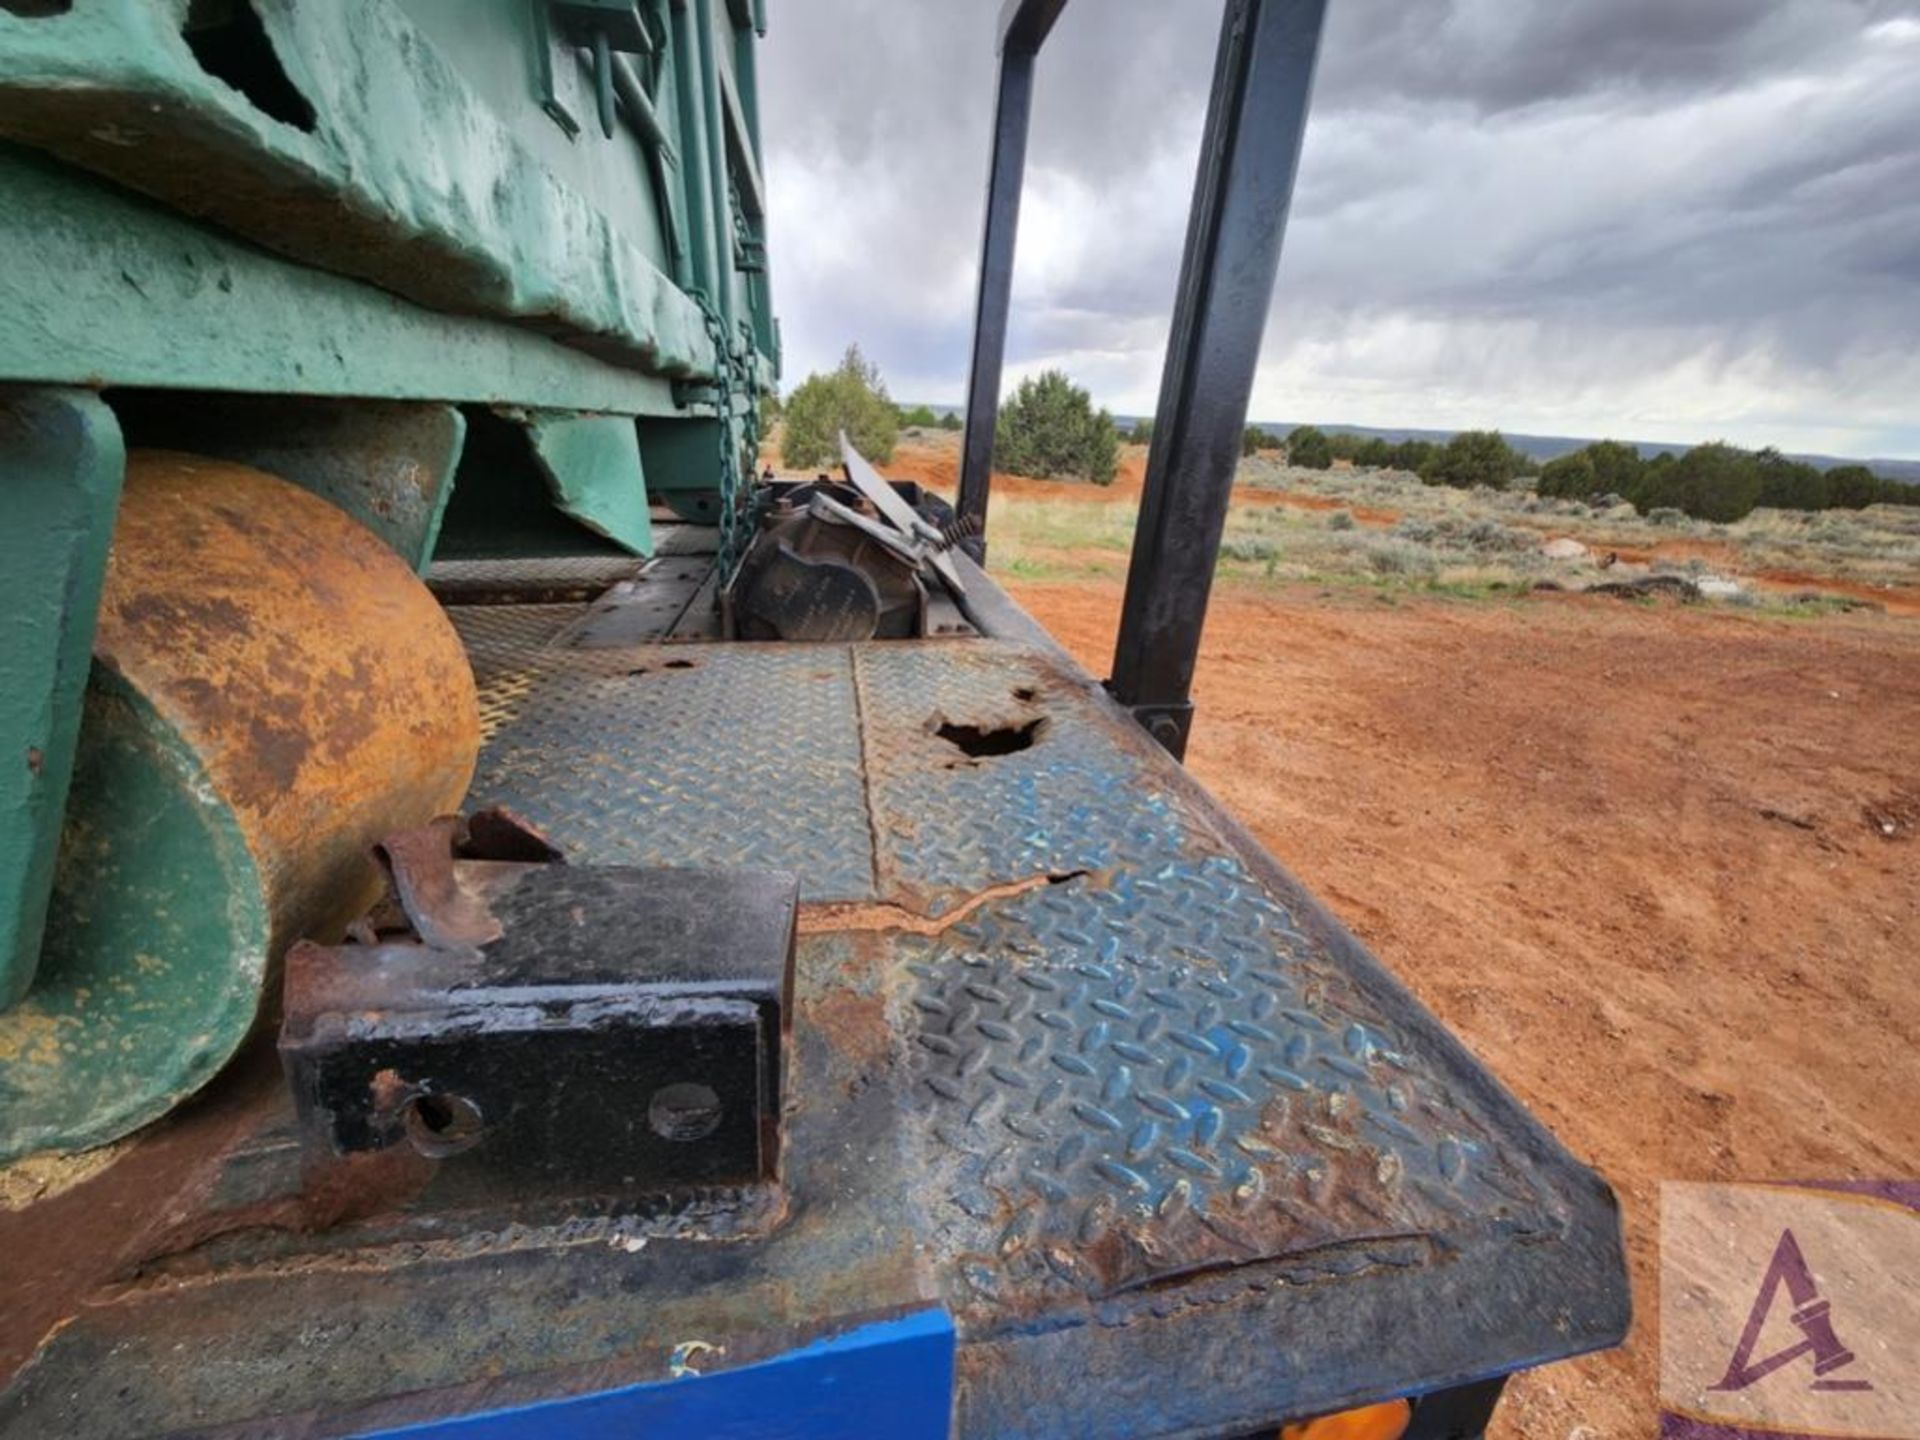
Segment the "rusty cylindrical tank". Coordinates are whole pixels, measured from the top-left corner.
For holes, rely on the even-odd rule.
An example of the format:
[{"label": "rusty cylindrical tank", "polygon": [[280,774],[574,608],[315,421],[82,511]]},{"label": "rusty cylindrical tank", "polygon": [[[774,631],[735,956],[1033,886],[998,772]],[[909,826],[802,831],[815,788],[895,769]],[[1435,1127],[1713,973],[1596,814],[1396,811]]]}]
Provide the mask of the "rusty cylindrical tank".
[{"label": "rusty cylindrical tank", "polygon": [[272,966],[293,939],[335,936],[376,898],[381,886],[368,849],[379,837],[457,808],[471,779],[480,737],[474,681],[458,637],[423,584],[376,536],[334,507],[294,485],[239,465],[165,451],[132,454],[107,574],[78,756],[38,979],[26,999],[0,1017],[0,1162],[35,1150],[88,1148],[128,1133],[196,1090],[230,1058],[253,1025]]}]

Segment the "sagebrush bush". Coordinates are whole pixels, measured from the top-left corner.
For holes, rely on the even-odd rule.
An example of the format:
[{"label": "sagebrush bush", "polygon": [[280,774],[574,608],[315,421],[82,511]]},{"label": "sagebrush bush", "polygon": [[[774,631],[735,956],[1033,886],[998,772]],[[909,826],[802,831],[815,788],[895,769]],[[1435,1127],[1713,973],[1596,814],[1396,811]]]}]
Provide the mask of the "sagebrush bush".
[{"label": "sagebrush bush", "polygon": [[1433,522],[1417,517],[1405,517],[1397,524],[1392,533],[1397,537],[1418,544],[1431,544],[1438,536],[1438,528]]},{"label": "sagebrush bush", "polygon": [[1369,537],[1371,542],[1366,546],[1366,558],[1368,566],[1373,572],[1383,575],[1414,576],[1433,574],[1437,568],[1435,558],[1431,552],[1421,547],[1394,539]]},{"label": "sagebrush bush", "polygon": [[1466,543],[1477,549],[1491,551],[1532,549],[1537,546],[1539,537],[1535,532],[1506,526],[1495,520],[1481,519],[1468,526],[1462,536]]},{"label": "sagebrush bush", "polygon": [[1222,541],[1219,552],[1220,557],[1225,560],[1240,562],[1258,562],[1276,560],[1279,554],[1279,548],[1273,541],[1260,537],[1228,537]]}]

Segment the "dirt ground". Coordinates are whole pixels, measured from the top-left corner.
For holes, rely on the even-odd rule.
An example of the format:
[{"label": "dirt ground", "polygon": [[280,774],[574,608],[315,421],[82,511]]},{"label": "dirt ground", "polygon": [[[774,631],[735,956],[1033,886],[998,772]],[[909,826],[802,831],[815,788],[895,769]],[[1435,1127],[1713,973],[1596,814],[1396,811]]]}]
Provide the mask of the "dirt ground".
[{"label": "dirt ground", "polygon": [[[1792,620],[1697,607],[1652,608],[1571,595],[1477,602],[1279,587],[1216,589],[1197,680],[1191,767],[1580,1156],[1610,1179],[1623,1203],[1634,1277],[1636,1325],[1625,1349],[1531,1373],[1514,1386],[1496,1434],[1508,1437],[1642,1437],[1656,1427],[1658,1186],[1663,1179],[1910,1177],[1920,1150],[1920,1010],[1913,987],[1920,922],[1920,625],[1879,614]],[[1096,674],[1106,674],[1121,592],[1117,581],[1010,584],[1017,597]]]}]

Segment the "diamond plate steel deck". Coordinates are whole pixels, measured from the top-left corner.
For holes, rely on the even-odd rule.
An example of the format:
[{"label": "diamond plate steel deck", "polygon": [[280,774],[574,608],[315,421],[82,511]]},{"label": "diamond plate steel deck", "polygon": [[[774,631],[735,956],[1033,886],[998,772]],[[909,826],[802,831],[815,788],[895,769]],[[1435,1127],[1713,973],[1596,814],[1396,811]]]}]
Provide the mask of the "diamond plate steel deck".
[{"label": "diamond plate steel deck", "polygon": [[1550,1234],[1559,1223],[1446,1071],[1416,1062],[1405,1032],[1230,855],[1189,855],[1145,869],[1130,864],[983,908],[938,940],[902,939],[917,1014],[921,1108],[947,1158],[944,1230],[970,1258],[955,1271],[957,1307],[991,1326],[1005,1305],[1022,1315],[1044,1294],[1108,1296],[1199,1269],[1317,1254],[1303,1269],[1351,1266],[1354,1241],[1400,1265],[1429,1261],[1440,1238],[1484,1211],[1503,1210],[1516,1234]]},{"label": "diamond plate steel deck", "polygon": [[554,604],[449,606],[446,612],[467,650],[477,690],[483,738],[490,738],[512,715],[529,690],[532,671],[541,653],[588,613],[586,604]]},{"label": "diamond plate steel deck", "polygon": [[752,866],[793,869],[809,900],[860,900],[875,895],[851,658],[845,650],[733,646],[540,651],[524,658],[524,692],[483,749],[470,800],[472,806],[504,805],[538,825],[577,864]]},{"label": "diamond plate steel deck", "polygon": [[[1016,647],[990,641],[934,647],[863,647],[857,663],[882,884],[888,894],[936,916],[981,889],[1035,875],[1104,868],[1126,856],[1147,865],[1175,858],[1191,825],[1156,768],[1116,754],[1111,734],[1063,720],[1056,705],[1082,687],[1056,663]],[[1038,722],[1029,748],[1009,754],[974,758],[938,734],[941,725],[1013,730]]]},{"label": "diamond plate steel deck", "polygon": [[1042,642],[954,641],[845,647],[661,646],[581,650],[552,643],[567,619],[527,616],[516,640],[502,620],[459,617],[504,718],[486,746],[471,803],[509,805],[545,829],[577,863],[747,863],[789,868],[803,876],[784,1210],[721,1238],[637,1203],[546,1229],[445,1215],[426,1193],[361,1224],[306,1235],[256,1218],[302,1212],[272,1186],[228,1201],[243,1222],[193,1221],[185,1251],[142,1260],[145,1278],[85,1307],[0,1406],[0,1434],[125,1433],[288,1415],[327,1435],[660,1375],[681,1339],[725,1345],[728,1366],[876,1316],[942,1303],[958,1325],[956,1436],[1226,1435],[1386,1396],[1464,1383],[1615,1341],[1627,1323],[1624,1271],[1613,1199],[1088,679]]}]

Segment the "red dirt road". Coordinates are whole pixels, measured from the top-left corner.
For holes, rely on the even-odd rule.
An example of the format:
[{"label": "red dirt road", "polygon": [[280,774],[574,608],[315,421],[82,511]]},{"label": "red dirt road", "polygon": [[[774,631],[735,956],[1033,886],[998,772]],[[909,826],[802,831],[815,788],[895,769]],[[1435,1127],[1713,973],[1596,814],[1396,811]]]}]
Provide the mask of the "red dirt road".
[{"label": "red dirt road", "polygon": [[[1920,760],[1920,626],[1879,615],[1786,620],[1545,596],[1511,603],[1408,602],[1231,588],[1216,593],[1196,687],[1192,770],[1434,1009],[1576,1154],[1608,1176],[1624,1203],[1638,1318],[1625,1350],[1539,1371],[1513,1386],[1496,1435],[1591,1440],[1646,1436],[1656,1428],[1658,1185],[1664,1179],[1912,1177],[1920,1148]],[[1106,673],[1120,593],[1117,583],[1012,584],[1016,596],[1097,675]]]}]

